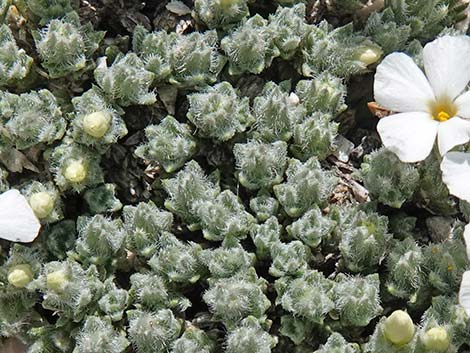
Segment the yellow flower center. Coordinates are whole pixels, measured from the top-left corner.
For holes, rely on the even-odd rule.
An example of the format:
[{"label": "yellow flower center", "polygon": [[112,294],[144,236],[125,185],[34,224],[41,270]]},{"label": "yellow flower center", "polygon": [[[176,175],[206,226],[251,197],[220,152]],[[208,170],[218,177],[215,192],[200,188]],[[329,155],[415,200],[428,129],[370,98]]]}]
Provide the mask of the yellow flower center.
[{"label": "yellow flower center", "polygon": [[454,103],[454,102],[449,99],[445,98],[446,99],[441,99],[434,103],[431,107],[431,112],[433,119],[434,119],[440,122],[444,122],[450,119],[456,115],[457,111],[457,109]]}]

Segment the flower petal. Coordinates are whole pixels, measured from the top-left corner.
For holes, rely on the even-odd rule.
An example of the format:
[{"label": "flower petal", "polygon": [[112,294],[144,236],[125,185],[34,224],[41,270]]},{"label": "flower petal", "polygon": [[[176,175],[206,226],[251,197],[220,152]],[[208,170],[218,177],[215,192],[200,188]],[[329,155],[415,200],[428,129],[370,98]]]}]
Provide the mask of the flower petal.
[{"label": "flower petal", "polygon": [[470,224],[468,224],[465,226],[464,233],[464,238],[466,246],[467,257],[470,259]]},{"label": "flower petal", "polygon": [[467,271],[463,273],[462,280],[459,292],[459,303],[464,309],[468,317],[469,315],[470,317],[470,271]]},{"label": "flower petal", "polygon": [[377,129],[385,146],[393,152],[404,162],[415,162],[423,160],[428,156],[432,149],[436,138],[439,122],[433,119],[429,113],[417,112],[410,112],[391,115],[381,119],[377,125]]},{"label": "flower petal", "polygon": [[459,118],[461,117],[455,117],[439,124],[438,135],[438,145],[440,153],[442,156],[452,149],[454,147],[458,145],[464,144],[470,140],[470,120]]},{"label": "flower petal", "polygon": [[376,102],[383,107],[396,112],[424,111],[429,111],[429,102],[434,101],[434,94],[432,89],[424,74],[408,55],[401,53],[391,53],[378,65],[374,80],[374,94]]},{"label": "flower petal", "polygon": [[10,189],[0,195],[0,239],[5,239],[10,241],[23,242],[32,242],[38,235],[41,227],[40,223],[30,206],[26,198],[16,189]]},{"label": "flower petal", "polygon": [[447,186],[451,194],[459,198],[470,202],[470,153],[458,152],[448,152],[443,159],[440,166],[442,173],[442,177],[443,181]]},{"label": "flower petal", "polygon": [[456,115],[466,119],[470,119],[470,91],[467,91],[458,97],[455,101],[455,103],[457,107],[457,111]]},{"label": "flower petal", "polygon": [[470,80],[470,37],[464,36],[450,36],[446,35],[427,44],[424,48],[423,55],[425,71],[428,79],[434,91],[436,98],[446,97],[453,100],[463,91]]}]

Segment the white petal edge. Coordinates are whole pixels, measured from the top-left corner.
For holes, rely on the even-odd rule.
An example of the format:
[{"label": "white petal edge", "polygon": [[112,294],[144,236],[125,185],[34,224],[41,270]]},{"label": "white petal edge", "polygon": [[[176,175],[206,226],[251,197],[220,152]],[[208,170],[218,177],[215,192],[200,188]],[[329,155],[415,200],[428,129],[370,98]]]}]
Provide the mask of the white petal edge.
[{"label": "white petal edge", "polygon": [[30,206],[26,198],[16,189],[12,189],[0,194],[0,238],[11,241],[28,243],[33,241],[39,233],[41,225]]},{"label": "white petal edge", "polygon": [[429,111],[429,104],[435,100],[433,91],[429,83],[424,74],[411,58],[405,54],[401,53],[392,53],[385,58],[378,66],[374,79],[374,91],[375,101],[381,106],[392,111],[397,112]]},{"label": "white petal edge", "polygon": [[457,117],[452,118],[439,124],[438,135],[438,143],[439,151],[442,156],[452,149],[454,147],[465,143],[470,141],[470,120]]},{"label": "white petal edge", "polygon": [[447,97],[453,100],[463,91],[470,80],[470,37],[466,36],[452,36],[446,35],[435,40],[429,43],[424,47],[423,54],[424,64],[426,75],[434,91],[436,98],[443,97]]},{"label": "white petal edge", "polygon": [[468,257],[470,261],[470,224],[468,224],[465,226],[464,233],[464,239],[466,246],[467,257]]},{"label": "white petal edge", "polygon": [[442,173],[442,180],[447,186],[451,194],[463,200],[470,202],[470,153],[456,152],[448,152],[443,159],[440,166]]},{"label": "white petal edge", "polygon": [[470,119],[470,91],[468,91],[457,97],[457,98],[454,102],[457,107],[457,111],[456,115],[466,119]]},{"label": "white petal edge", "polygon": [[430,153],[434,144],[438,130],[439,122],[433,119],[428,113],[418,112],[410,112],[391,115],[380,119],[377,128],[379,134],[385,147],[395,153],[401,161],[410,163],[424,160]]},{"label": "white petal edge", "polygon": [[459,292],[459,303],[463,308],[468,316],[470,316],[470,271],[467,271],[463,273],[463,274]]}]

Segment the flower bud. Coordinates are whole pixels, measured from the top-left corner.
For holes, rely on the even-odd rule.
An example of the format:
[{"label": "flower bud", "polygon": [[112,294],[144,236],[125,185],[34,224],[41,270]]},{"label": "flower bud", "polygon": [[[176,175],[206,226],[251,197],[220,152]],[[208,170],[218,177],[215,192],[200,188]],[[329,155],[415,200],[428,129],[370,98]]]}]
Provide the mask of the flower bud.
[{"label": "flower bud", "polygon": [[442,327],[434,327],[425,332],[422,338],[423,345],[427,350],[437,352],[446,352],[450,344],[450,338],[446,329]]},{"label": "flower bud", "polygon": [[381,57],[382,56],[382,52],[379,48],[371,47],[366,47],[358,50],[357,55],[357,60],[361,62],[366,66],[368,66],[372,64],[377,62]]},{"label": "flower bud", "polygon": [[86,133],[96,138],[100,138],[105,135],[109,128],[110,122],[110,117],[108,113],[99,111],[86,115],[83,120],[83,128]]},{"label": "flower bud", "polygon": [[59,293],[63,292],[66,286],[68,281],[66,273],[64,271],[58,270],[59,271],[52,272],[46,275],[46,282],[47,288]]},{"label": "flower bud", "polygon": [[388,340],[394,344],[399,345],[403,345],[409,343],[413,338],[415,330],[414,324],[410,316],[404,311],[400,310],[396,310],[385,320],[383,328],[383,332],[385,336]]},{"label": "flower bud", "polygon": [[8,275],[8,282],[15,287],[20,288],[22,288],[32,281],[33,277],[33,274],[30,265],[26,264],[21,264],[13,267],[9,270]]},{"label": "flower bud", "polygon": [[85,165],[80,161],[75,160],[70,162],[69,161],[68,165],[65,170],[64,175],[64,176],[68,181],[76,183],[80,183],[81,182],[86,178],[87,172]]},{"label": "flower bud", "polygon": [[52,197],[46,192],[37,192],[30,197],[29,203],[35,214],[39,218],[46,218],[50,214],[54,207],[54,201]]}]

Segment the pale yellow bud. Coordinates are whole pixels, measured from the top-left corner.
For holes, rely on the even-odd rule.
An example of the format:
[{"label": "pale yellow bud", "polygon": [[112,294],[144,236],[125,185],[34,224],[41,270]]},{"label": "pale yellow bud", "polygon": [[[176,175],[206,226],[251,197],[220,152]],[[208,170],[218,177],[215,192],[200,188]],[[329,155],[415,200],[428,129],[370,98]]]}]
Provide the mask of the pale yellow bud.
[{"label": "pale yellow bud", "polygon": [[68,281],[67,276],[62,270],[57,270],[59,271],[52,272],[46,275],[46,282],[47,288],[59,293],[63,292],[66,286]]},{"label": "pale yellow bud", "polygon": [[415,327],[413,322],[410,316],[404,311],[400,310],[396,310],[385,320],[383,328],[383,332],[385,336],[388,340],[394,344],[399,345],[403,345],[409,343],[413,338],[415,331]]},{"label": "pale yellow bud", "polygon": [[83,119],[83,128],[86,133],[96,138],[101,138],[108,131],[111,119],[108,113],[100,111],[96,112],[86,115]]},{"label": "pale yellow bud", "polygon": [[87,172],[85,165],[80,161],[75,160],[70,162],[69,161],[68,165],[65,170],[64,175],[64,176],[68,181],[76,183],[80,183],[81,182],[86,178]]},{"label": "pale yellow bud", "polygon": [[50,214],[54,207],[54,201],[52,197],[48,193],[44,192],[37,192],[30,197],[29,202],[31,207],[38,218],[46,218]]},{"label": "pale yellow bud", "polygon": [[450,344],[450,338],[446,329],[442,327],[434,327],[425,332],[422,338],[423,343],[426,349],[430,351],[439,352],[446,352]]},{"label": "pale yellow bud", "polygon": [[13,267],[9,270],[8,275],[8,282],[15,287],[20,288],[22,288],[32,281],[33,277],[33,274],[30,265],[26,264],[21,264]]},{"label": "pale yellow bud", "polygon": [[365,65],[367,66],[377,62],[381,57],[382,56],[382,52],[380,49],[376,48],[363,48],[357,55],[357,59]]}]

